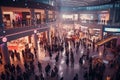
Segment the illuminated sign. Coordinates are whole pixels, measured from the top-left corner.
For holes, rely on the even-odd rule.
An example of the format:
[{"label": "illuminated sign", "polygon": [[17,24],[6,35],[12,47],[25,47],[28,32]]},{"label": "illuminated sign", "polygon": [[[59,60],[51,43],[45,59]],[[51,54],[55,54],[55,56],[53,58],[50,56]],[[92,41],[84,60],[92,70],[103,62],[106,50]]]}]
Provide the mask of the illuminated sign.
[{"label": "illuminated sign", "polygon": [[7,38],[5,37],[3,37],[2,40],[2,42],[7,42]]},{"label": "illuminated sign", "polygon": [[105,28],[104,31],[109,32],[120,32],[120,28]]}]

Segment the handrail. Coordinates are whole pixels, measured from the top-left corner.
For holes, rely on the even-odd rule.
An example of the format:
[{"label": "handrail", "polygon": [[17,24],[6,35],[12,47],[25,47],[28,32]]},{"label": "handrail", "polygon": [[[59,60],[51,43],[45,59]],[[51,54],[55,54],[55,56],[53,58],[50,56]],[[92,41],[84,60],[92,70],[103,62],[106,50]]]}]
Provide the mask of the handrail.
[{"label": "handrail", "polygon": [[103,39],[100,41],[95,44],[99,46],[102,45],[107,42],[111,40],[119,37],[120,36],[112,36],[108,37],[104,39]]},{"label": "handrail", "polygon": [[[31,22],[29,21],[21,21],[17,22],[13,22],[15,23],[11,22],[9,24],[4,22],[4,30],[14,29],[17,28],[26,27],[37,26],[41,27],[42,25],[54,22],[56,21],[49,21],[48,23],[44,22],[37,23],[31,24]],[[0,29],[1,29],[1,28],[0,27]]]}]

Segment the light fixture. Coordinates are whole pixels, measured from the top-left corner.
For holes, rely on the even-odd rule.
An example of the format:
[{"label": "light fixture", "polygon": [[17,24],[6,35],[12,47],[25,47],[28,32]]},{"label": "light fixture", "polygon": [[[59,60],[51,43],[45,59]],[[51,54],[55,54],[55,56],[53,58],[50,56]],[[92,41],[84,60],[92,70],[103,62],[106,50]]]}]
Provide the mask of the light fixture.
[{"label": "light fixture", "polygon": [[6,33],[6,31],[3,31],[3,33]]},{"label": "light fixture", "polygon": [[3,37],[2,40],[2,42],[7,42],[7,37]]},{"label": "light fixture", "polygon": [[34,33],[37,33],[37,30],[34,30]]}]

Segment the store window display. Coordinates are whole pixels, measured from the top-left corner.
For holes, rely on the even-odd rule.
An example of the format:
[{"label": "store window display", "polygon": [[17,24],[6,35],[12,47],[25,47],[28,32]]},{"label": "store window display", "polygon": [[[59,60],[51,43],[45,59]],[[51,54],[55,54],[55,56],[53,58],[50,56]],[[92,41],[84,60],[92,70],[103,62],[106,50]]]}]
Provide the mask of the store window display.
[{"label": "store window display", "polygon": [[22,13],[14,12],[13,14],[13,18],[14,22],[13,23],[13,27],[20,27],[22,22]]},{"label": "store window display", "polygon": [[[9,51],[12,52],[11,55],[10,53],[11,57],[10,58],[12,64],[14,61],[24,60],[28,62],[32,60],[33,60],[34,50],[33,42],[32,41],[34,40],[30,41],[28,36],[25,37],[19,38],[20,39],[13,40],[9,42],[7,42],[8,48]],[[14,54],[12,55],[12,53],[15,53],[18,55],[15,55]],[[13,55],[15,56],[15,57],[14,59]],[[31,36],[30,37],[31,39]]]},{"label": "store window display", "polygon": [[11,25],[10,16],[9,14],[4,14],[3,20],[4,24],[5,27],[6,25],[6,28],[10,28]]},{"label": "store window display", "polygon": [[37,24],[41,24],[41,13],[36,13],[36,17],[37,21],[36,19],[37,23]]},{"label": "store window display", "polygon": [[22,22],[22,13],[20,12],[3,12],[3,19],[4,25],[6,29],[18,27],[20,27]]}]

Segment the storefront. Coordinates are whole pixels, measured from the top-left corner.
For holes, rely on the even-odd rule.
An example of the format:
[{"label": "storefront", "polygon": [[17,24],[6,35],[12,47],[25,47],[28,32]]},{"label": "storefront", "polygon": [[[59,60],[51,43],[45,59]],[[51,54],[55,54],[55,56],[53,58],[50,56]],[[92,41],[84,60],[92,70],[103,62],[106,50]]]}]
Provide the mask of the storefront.
[{"label": "storefront", "polygon": [[[29,56],[34,55],[34,47],[35,49],[34,42],[34,37],[32,34],[31,36],[27,36],[19,38],[15,40],[13,40],[9,42],[7,42],[7,45],[10,57],[10,62],[13,63],[15,62],[13,61],[17,61],[17,63],[20,59],[22,63],[24,61],[22,60],[27,61],[31,61],[32,59],[33,58]],[[14,53],[14,55],[11,54]]]},{"label": "storefront", "polygon": [[30,24],[30,16],[29,18],[30,14],[30,10],[25,8],[20,8],[6,7],[2,7],[3,17],[3,21],[6,29],[17,27],[21,27],[21,26]]},{"label": "storefront", "polygon": [[53,11],[49,11],[48,14],[49,14],[48,17],[49,21],[53,21],[55,15]]}]

